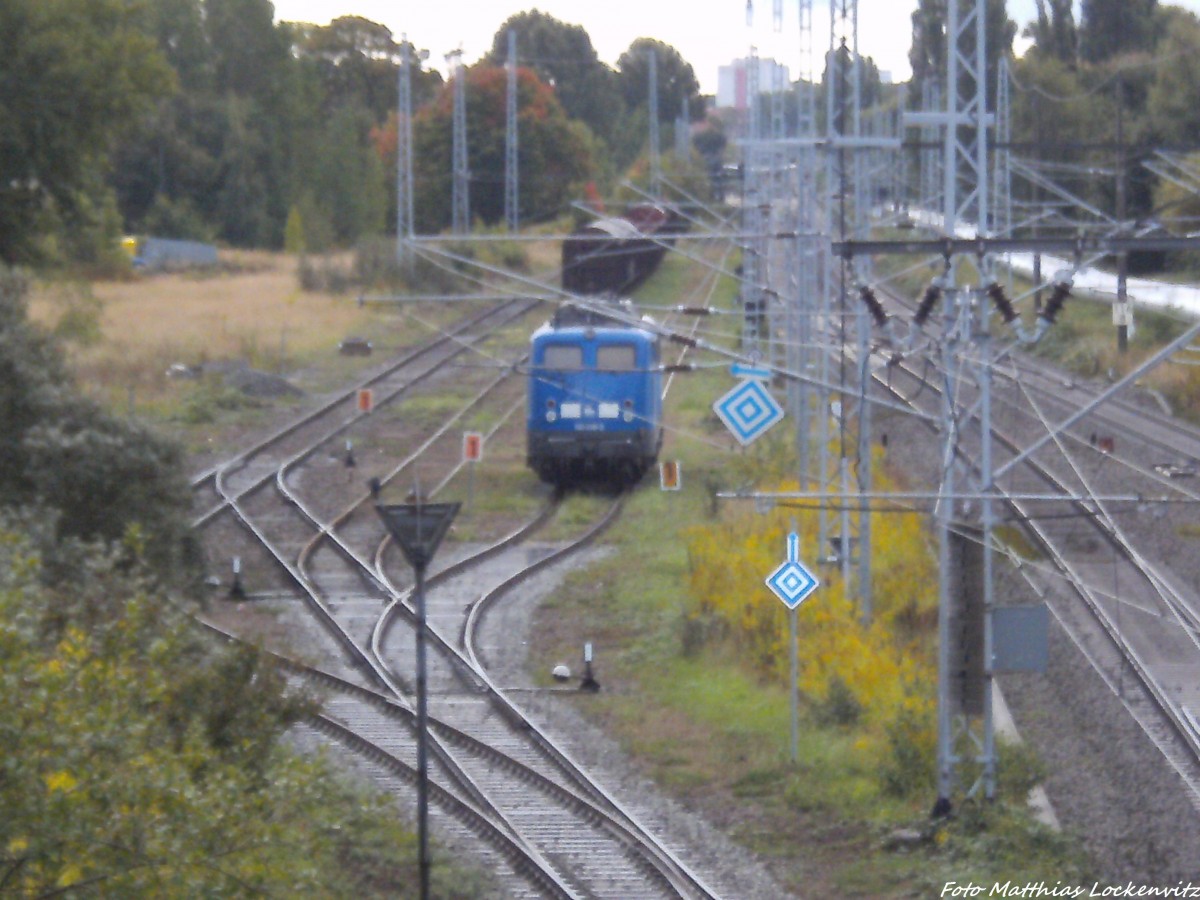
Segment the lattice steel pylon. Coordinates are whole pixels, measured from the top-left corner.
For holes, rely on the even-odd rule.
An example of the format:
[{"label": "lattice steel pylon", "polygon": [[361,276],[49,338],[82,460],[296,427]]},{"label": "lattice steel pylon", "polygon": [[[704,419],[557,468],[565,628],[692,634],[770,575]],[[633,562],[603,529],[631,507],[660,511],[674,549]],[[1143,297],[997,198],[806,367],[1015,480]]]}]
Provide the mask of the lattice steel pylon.
[{"label": "lattice steel pylon", "polygon": [[[938,134],[935,124],[930,121],[920,129],[920,170],[918,194],[918,206],[922,208],[934,204],[941,206],[941,191],[943,184],[941,162],[942,156],[934,146],[937,140]],[[921,87],[921,114],[931,118],[941,106],[941,91],[939,82],[931,78],[923,81]]]},{"label": "lattice steel pylon", "polygon": [[655,198],[660,197],[661,183],[661,173],[657,65],[657,52],[652,46],[648,51],[648,95],[649,139],[650,191]]},{"label": "lattice steel pylon", "polygon": [[1012,160],[1011,143],[1012,137],[1011,92],[1009,62],[1006,56],[999,60],[996,82],[995,105],[995,146],[993,154],[993,182],[990,203],[992,214],[992,222],[989,232],[996,235],[1010,236],[1015,224],[1014,219],[1012,193]]},{"label": "lattice steel pylon", "polygon": [[[994,798],[996,759],[992,716],[993,506],[991,407],[991,354],[988,306],[978,301],[981,291],[954,287],[945,293],[943,316],[945,335],[939,343],[944,376],[942,473],[935,515],[939,546],[939,632],[937,798],[934,815],[949,813],[960,766],[968,760],[978,763],[981,769],[968,794],[983,788],[986,798]],[[945,111],[917,113],[906,117],[908,124],[943,127],[943,232],[954,237],[960,224],[974,224],[982,237],[991,227],[988,160],[988,129],[995,124],[987,109],[986,58],[986,0],[949,0],[946,11],[947,50],[944,89]],[[960,383],[970,376],[978,386],[981,439],[978,488],[981,497],[982,605],[982,648],[963,636],[965,593],[955,578],[955,551],[965,515],[956,498],[956,459],[959,440],[958,411],[953,407]],[[979,652],[983,655],[978,684],[971,685],[953,674],[963,670],[962,655]],[[982,280],[990,279],[992,263],[986,256],[977,263]],[[950,285],[956,284],[953,258],[947,274]],[[969,756],[959,755],[965,745]]]},{"label": "lattice steel pylon", "polygon": [[743,144],[741,160],[743,176],[742,230],[745,236],[743,245],[741,298],[743,305],[742,332],[742,345],[745,352],[757,358],[761,357],[766,328],[764,278],[765,248],[761,162],[763,155],[758,149],[757,143],[760,136],[758,59],[757,48],[752,46],[746,61],[746,97],[748,105],[747,134]]},{"label": "lattice steel pylon", "polygon": [[[813,0],[798,0],[799,60],[797,79],[797,136],[800,145],[796,157],[796,183],[797,239],[792,261],[794,288],[788,323],[789,364],[795,372],[808,372],[812,359],[811,349],[813,326],[819,307],[818,298],[822,290],[823,242],[816,236],[822,225],[820,204],[817,197],[819,153],[816,148],[817,129],[814,61]],[[813,393],[807,381],[790,381],[789,402],[795,418],[800,484],[806,487],[811,476],[810,407]]]},{"label": "lattice steel pylon", "polygon": [[686,160],[690,152],[689,117],[688,99],[685,95],[681,101],[681,108],[679,117],[676,122],[675,133],[675,155],[681,161]]},{"label": "lattice steel pylon", "polygon": [[517,70],[517,35],[514,29],[508,31],[508,42],[506,112],[505,192],[505,216],[508,233],[517,233],[519,226],[519,194],[518,93]]},{"label": "lattice steel pylon", "polygon": [[466,234],[470,228],[469,176],[464,68],[462,64],[462,49],[446,54],[445,58],[451,68],[454,85],[453,98],[452,161],[452,232],[457,235]]},{"label": "lattice steel pylon", "polygon": [[986,56],[986,0],[949,0],[947,7],[947,62],[946,79],[947,115],[944,159],[946,186],[943,201],[946,233],[953,235],[959,221],[975,222],[980,229],[986,229],[989,219],[987,126],[992,123],[987,113]]},{"label": "lattice steel pylon", "polygon": [[[817,527],[822,548],[837,544],[836,554],[848,593],[853,590],[864,622],[872,617],[871,540],[870,514],[865,499],[855,504],[856,515],[851,515],[851,494],[867,497],[872,485],[870,442],[871,429],[870,322],[856,304],[851,304],[852,281],[866,283],[870,267],[865,260],[852,269],[844,262],[839,278],[827,277],[822,320],[831,325],[837,322],[835,331],[824,336],[837,348],[839,396],[837,417],[839,456],[836,474],[828,458],[830,410],[821,411],[819,483],[823,490],[834,490],[843,494],[837,536],[830,534],[829,512],[822,506]],[[863,139],[861,58],[858,47],[858,0],[833,0],[831,14],[826,89],[828,143],[831,149],[826,166],[828,233],[842,239],[864,236],[869,228],[870,197],[865,184],[863,154],[872,142]],[[857,425],[857,435],[852,435],[849,428],[852,413]],[[851,439],[856,465],[851,466]],[[852,411],[850,399],[858,400]]]},{"label": "lattice steel pylon", "polygon": [[816,110],[815,105],[816,89],[814,67],[814,58],[813,0],[798,0],[799,57],[800,62],[797,80],[797,131],[800,138],[816,137]]},{"label": "lattice steel pylon", "polygon": [[401,35],[401,63],[399,73],[399,94],[397,128],[397,201],[396,257],[398,262],[405,259],[408,240],[413,237],[413,204],[411,94],[411,47],[405,35]]},{"label": "lattice steel pylon", "polygon": [[[946,472],[937,509],[941,570],[939,582],[939,632],[938,797],[934,812],[948,812],[958,767],[965,761],[958,754],[958,742],[963,740],[982,769],[969,794],[982,786],[987,799],[994,799],[996,759],[992,711],[993,530],[994,526],[990,381],[992,349],[988,333],[988,306],[974,302],[979,292],[955,292],[960,339],[958,348],[948,345],[949,353],[960,352],[963,369],[970,370],[980,389],[981,471],[983,599],[983,674],[981,718],[963,701],[954,709],[950,681],[958,661],[951,660],[950,626],[961,598],[953,597],[949,562],[952,531],[959,518],[954,507],[954,457],[958,430],[946,426]],[[987,110],[986,57],[986,0],[951,0],[948,7],[947,87],[948,115],[945,156],[947,195],[944,202],[946,233],[954,234],[959,220],[976,221],[981,235],[986,235],[990,220],[988,164],[988,129],[992,122]],[[953,397],[957,361],[947,356],[947,397]],[[988,258],[979,262],[980,276],[986,280],[992,275]]]}]

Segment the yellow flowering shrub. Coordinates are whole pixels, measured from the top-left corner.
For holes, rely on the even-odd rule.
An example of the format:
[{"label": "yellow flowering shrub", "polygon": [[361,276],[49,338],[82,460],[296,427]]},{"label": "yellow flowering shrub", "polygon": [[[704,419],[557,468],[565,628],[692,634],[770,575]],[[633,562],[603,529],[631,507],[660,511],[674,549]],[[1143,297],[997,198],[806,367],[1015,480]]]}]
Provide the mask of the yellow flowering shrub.
[{"label": "yellow flowering shrub", "polygon": [[[690,567],[691,617],[719,619],[740,658],[764,676],[787,678],[789,667],[787,609],[763,582],[787,557],[787,534],[794,529],[800,536],[800,558],[823,582],[798,610],[799,687],[814,710],[835,703],[867,729],[864,749],[885,751],[903,733],[903,740],[923,744],[932,740],[937,596],[936,556],[919,514],[876,511],[872,513],[872,608],[869,622],[864,622],[856,596],[848,596],[838,568],[817,565],[826,548],[818,547],[818,512],[812,509],[776,509],[764,514],[744,509],[730,509],[718,520],[691,528],[687,533]],[[797,491],[798,483],[784,481],[765,490]],[[891,487],[885,478],[875,479],[882,491]]]}]

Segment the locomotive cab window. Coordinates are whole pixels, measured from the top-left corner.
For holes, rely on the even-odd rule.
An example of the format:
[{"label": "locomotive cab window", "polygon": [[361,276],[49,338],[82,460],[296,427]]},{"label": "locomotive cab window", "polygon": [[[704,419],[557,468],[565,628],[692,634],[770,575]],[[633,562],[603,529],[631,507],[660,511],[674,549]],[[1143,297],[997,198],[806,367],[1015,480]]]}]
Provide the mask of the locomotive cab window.
[{"label": "locomotive cab window", "polygon": [[548,369],[561,370],[577,370],[583,368],[583,356],[582,347],[575,345],[562,345],[550,344],[545,346],[543,358],[543,367]]},{"label": "locomotive cab window", "polygon": [[617,371],[622,372],[633,371],[637,368],[636,347],[628,344],[614,344],[597,347],[597,357],[596,368],[602,371]]}]

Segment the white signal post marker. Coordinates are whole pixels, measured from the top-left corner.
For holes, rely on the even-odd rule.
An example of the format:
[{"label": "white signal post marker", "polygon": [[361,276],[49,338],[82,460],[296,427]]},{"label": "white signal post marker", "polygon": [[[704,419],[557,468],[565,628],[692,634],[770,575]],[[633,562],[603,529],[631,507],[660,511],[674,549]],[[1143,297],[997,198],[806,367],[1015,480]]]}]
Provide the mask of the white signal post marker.
[{"label": "white signal post marker", "polygon": [[788,559],[765,579],[765,584],[788,607],[790,672],[790,746],[792,763],[798,760],[798,677],[799,671],[797,645],[797,612],[799,605],[819,587],[819,580],[799,561],[799,534],[793,531],[788,534],[787,543]]},{"label": "white signal post marker", "polygon": [[820,586],[819,579],[799,561],[799,535],[793,532],[788,534],[788,559],[766,578],[765,585],[790,609],[795,609]]}]

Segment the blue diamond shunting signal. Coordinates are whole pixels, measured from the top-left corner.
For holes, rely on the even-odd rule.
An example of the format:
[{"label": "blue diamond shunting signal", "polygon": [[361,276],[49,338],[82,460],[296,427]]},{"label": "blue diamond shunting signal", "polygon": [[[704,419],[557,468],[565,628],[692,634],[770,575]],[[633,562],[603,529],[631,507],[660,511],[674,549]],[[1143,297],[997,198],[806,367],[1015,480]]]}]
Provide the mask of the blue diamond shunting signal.
[{"label": "blue diamond shunting signal", "polygon": [[766,584],[783,602],[790,609],[797,608],[819,585],[817,579],[800,564],[789,561],[783,564],[766,580]]},{"label": "blue diamond shunting signal", "polygon": [[759,380],[745,380],[714,403],[713,409],[724,424],[743,445],[750,443],[783,418],[783,410]]},{"label": "blue diamond shunting signal", "polygon": [[768,588],[779,597],[789,609],[796,609],[819,585],[819,580],[798,560],[799,538],[795,532],[788,535],[788,560],[776,569],[765,581]]}]

